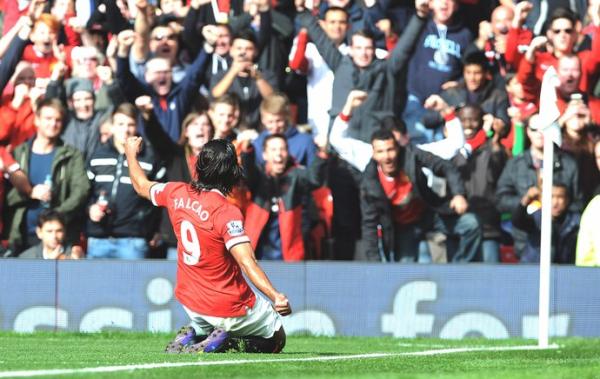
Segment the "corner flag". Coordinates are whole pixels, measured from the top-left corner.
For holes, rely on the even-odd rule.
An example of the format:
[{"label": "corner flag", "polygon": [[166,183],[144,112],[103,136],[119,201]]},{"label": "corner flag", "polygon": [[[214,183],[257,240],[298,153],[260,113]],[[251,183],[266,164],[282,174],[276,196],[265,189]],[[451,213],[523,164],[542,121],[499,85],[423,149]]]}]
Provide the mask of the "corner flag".
[{"label": "corner flag", "polygon": [[544,139],[542,183],[542,206],[540,270],[538,330],[538,346],[542,348],[548,347],[549,321],[550,282],[552,223],[551,209],[553,178],[554,143],[560,146],[562,141],[560,128],[557,121],[560,115],[557,103],[556,87],[560,84],[555,68],[549,67],[543,77],[540,96],[540,108],[539,112]]}]

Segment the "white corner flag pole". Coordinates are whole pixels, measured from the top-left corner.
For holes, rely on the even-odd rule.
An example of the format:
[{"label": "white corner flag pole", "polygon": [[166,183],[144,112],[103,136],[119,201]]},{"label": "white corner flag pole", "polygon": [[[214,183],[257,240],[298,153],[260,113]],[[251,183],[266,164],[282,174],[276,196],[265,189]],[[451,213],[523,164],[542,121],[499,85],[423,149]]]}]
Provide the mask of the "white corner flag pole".
[{"label": "white corner flag pole", "polygon": [[553,177],[553,141],[548,137],[546,132],[544,132],[543,172],[542,173],[543,182],[542,187],[542,205],[540,257],[539,292],[539,302],[538,347],[543,348],[548,348],[549,306],[550,291],[551,241],[552,236],[551,203],[551,196]]},{"label": "white corner flag pole", "polygon": [[554,154],[554,143],[561,144],[560,137],[560,130],[556,121],[560,115],[556,102],[556,87],[558,83],[558,77],[554,68],[550,67],[544,74],[540,97],[540,125],[543,129],[544,142],[542,178],[542,196],[541,243],[539,287],[538,346],[543,349],[548,347],[550,301],[550,279],[551,257],[552,223],[551,207],[552,197]]}]

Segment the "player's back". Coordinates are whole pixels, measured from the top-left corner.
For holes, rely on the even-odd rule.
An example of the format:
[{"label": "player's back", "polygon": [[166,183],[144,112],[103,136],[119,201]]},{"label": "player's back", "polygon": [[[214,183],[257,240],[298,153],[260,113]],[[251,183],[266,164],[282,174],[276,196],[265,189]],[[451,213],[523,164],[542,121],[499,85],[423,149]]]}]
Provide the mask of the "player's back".
[{"label": "player's back", "polygon": [[176,296],[184,305],[198,313],[212,316],[231,317],[245,314],[247,306],[251,307],[254,303],[254,295],[246,282],[236,261],[228,250],[239,243],[249,242],[243,227],[243,219],[240,210],[226,200],[225,196],[216,190],[198,192],[188,184],[172,182],[153,186],[151,192],[154,205],[167,207],[170,219],[178,241],[178,262]]}]

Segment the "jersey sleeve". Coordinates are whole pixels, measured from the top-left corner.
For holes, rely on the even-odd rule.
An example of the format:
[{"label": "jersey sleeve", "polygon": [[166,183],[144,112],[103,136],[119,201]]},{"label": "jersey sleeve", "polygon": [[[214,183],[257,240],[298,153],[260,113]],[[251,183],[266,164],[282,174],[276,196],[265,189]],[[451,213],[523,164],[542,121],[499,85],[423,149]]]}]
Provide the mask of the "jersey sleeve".
[{"label": "jersey sleeve", "polygon": [[157,183],[153,185],[150,189],[150,197],[153,205],[159,207],[168,207],[168,199],[170,194],[175,187],[175,183],[169,182],[167,183]]},{"label": "jersey sleeve", "polygon": [[215,225],[215,229],[222,237],[228,251],[235,245],[246,242],[250,242],[249,238],[246,234],[244,227],[243,217],[241,211],[237,208],[233,206],[227,206],[217,214],[214,221]]}]

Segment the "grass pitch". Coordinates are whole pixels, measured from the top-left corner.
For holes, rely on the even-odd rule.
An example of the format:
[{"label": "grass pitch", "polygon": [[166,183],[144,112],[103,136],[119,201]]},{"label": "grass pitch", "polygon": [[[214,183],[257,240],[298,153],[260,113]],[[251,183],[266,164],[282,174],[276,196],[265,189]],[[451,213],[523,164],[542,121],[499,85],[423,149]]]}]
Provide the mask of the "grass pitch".
[{"label": "grass pitch", "polygon": [[[512,346],[535,345],[536,341],[519,339],[499,340],[468,339],[459,341],[428,339],[289,337],[284,353],[276,355],[260,354],[234,354],[168,355],[161,352],[173,335],[117,332],[94,334],[40,332],[26,335],[2,332],[0,336],[0,377],[10,377],[18,371],[31,370],[30,374],[45,374],[39,377],[64,378],[229,378],[233,377],[286,378],[292,377],[313,378],[487,378],[600,378],[600,339],[586,339],[568,338],[551,340],[560,348],[548,350],[508,350],[494,351],[493,348],[508,348]],[[73,370],[112,366],[123,366],[160,363],[181,364],[180,367],[117,368],[116,372],[87,372],[75,371],[68,374],[48,370],[64,369]],[[476,348],[480,350],[458,352],[459,348]],[[410,355],[411,352],[426,352],[428,356]],[[383,353],[378,357],[372,353]],[[446,354],[437,354],[444,350]],[[206,366],[196,364],[214,364]]]}]

